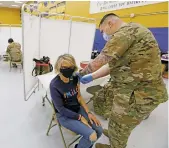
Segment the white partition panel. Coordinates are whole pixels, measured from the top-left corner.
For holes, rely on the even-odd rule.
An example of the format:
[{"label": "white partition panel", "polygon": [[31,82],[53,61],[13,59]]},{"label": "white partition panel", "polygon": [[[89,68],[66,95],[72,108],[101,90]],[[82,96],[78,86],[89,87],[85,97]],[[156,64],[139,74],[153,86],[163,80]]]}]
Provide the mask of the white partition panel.
[{"label": "white partition panel", "polygon": [[[12,37],[14,41],[20,43],[22,45],[22,28],[20,27],[11,27],[11,39]],[[21,47],[22,47],[23,46],[21,46]],[[22,51],[22,48],[21,49]]]},{"label": "white partition panel", "polygon": [[73,55],[75,59],[78,66],[80,67],[80,62],[83,61],[89,61],[91,57],[91,55],[94,39],[96,27],[96,25],[94,24],[79,22],[72,22],[71,33],[70,44],[69,53]]},{"label": "white partition panel", "polygon": [[8,45],[8,40],[10,37],[10,27],[0,27],[0,53],[5,53],[6,50]]},{"label": "white partition panel", "polygon": [[55,63],[57,59],[61,54],[68,53],[69,40],[70,34],[70,20],[53,20],[42,18],[41,20],[41,24],[40,41],[40,57],[47,56],[49,57],[52,65],[54,66]]},{"label": "white partition panel", "polygon": [[37,79],[32,76],[32,71],[34,67],[33,57],[34,58],[38,58],[39,60],[39,26],[40,20],[39,22],[39,17],[28,15],[30,14],[24,13],[24,25],[23,23],[24,31],[24,44],[23,53],[24,63],[23,61],[24,67],[24,77],[25,97],[28,98],[30,94],[31,92],[32,94],[32,90],[37,83]]}]

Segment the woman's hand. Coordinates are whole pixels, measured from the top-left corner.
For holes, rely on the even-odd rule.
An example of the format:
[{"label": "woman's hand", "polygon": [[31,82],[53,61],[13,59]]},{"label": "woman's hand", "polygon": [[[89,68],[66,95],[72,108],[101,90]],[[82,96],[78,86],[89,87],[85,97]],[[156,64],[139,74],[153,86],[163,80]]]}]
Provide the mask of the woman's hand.
[{"label": "woman's hand", "polygon": [[82,116],[80,120],[81,122],[91,128],[91,127],[86,119]]},{"label": "woman's hand", "polygon": [[97,126],[101,126],[101,124],[99,120],[91,113],[88,113],[89,121],[90,119],[91,124],[93,124],[93,121],[96,125]]}]

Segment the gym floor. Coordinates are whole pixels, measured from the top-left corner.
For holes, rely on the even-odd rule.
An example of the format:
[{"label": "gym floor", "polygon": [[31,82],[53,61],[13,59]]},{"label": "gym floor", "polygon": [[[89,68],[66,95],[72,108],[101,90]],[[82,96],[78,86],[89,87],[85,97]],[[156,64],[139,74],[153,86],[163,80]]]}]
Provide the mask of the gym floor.
[{"label": "gym floor", "polygon": [[[9,73],[9,67],[8,63],[0,62],[0,102],[1,100],[0,107],[0,147],[3,148],[64,148],[59,131],[58,127],[56,126],[50,131],[49,136],[46,136],[46,132],[51,119],[52,114],[52,110],[48,103],[43,107],[42,104],[42,96],[44,92],[43,89],[39,91],[32,95],[29,101],[25,102],[23,96],[23,76],[19,69],[13,69]],[[156,109],[152,113],[148,119],[144,121],[138,126],[134,129],[129,139],[127,148],[168,148],[168,102],[162,104]],[[65,129],[64,132],[65,138],[68,143],[73,140],[74,136],[67,131]],[[97,141],[103,143],[108,143],[108,139],[104,136],[103,136]],[[98,117],[101,121],[104,128],[107,128],[107,121],[105,121],[100,117]],[[83,95],[86,100],[92,96],[85,92],[83,92]],[[92,110],[92,102],[88,105]],[[167,84],[169,80],[165,79],[165,83]]]}]

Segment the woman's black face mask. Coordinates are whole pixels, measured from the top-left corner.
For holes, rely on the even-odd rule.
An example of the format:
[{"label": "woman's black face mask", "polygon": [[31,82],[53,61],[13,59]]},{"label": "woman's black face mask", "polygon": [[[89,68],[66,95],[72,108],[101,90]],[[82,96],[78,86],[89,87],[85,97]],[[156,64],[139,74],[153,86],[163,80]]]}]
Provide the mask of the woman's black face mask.
[{"label": "woman's black face mask", "polygon": [[61,67],[60,71],[64,77],[69,78],[73,75],[75,68],[68,68],[62,69]]}]

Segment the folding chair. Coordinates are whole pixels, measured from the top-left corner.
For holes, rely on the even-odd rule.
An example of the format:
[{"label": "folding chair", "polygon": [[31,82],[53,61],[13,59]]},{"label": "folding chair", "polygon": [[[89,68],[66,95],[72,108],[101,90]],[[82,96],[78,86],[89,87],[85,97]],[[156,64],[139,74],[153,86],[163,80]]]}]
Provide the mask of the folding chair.
[{"label": "folding chair", "polygon": [[[79,139],[83,136],[78,135],[76,139],[75,137],[75,141],[74,139],[67,147],[66,142],[62,131],[62,127],[58,120],[56,116],[56,113],[55,108],[53,102],[51,102],[51,105],[53,109],[53,113],[51,122],[50,122],[46,135],[48,136],[50,129],[57,125],[58,125],[59,129],[62,139],[63,143],[65,148],[68,148],[73,144]],[[53,122],[56,118],[56,122],[58,123],[53,124]]]},{"label": "folding chair", "polygon": [[10,67],[10,73],[11,71],[13,63],[14,64],[18,66],[19,64],[21,66],[20,71],[20,73],[22,68],[23,70],[23,64],[22,57],[20,61],[14,61],[12,55],[10,53],[9,57]]},{"label": "folding chair", "polygon": [[15,64],[18,66],[19,64],[21,66],[20,71],[20,73],[23,68],[23,64],[21,60],[20,62],[15,62],[10,60],[10,71],[11,73],[12,65]]},{"label": "folding chair", "polygon": [[[50,101],[47,95],[47,92],[44,98],[43,96],[43,106],[45,105],[44,102],[45,104],[45,99],[47,99],[47,100],[52,107],[53,111],[52,119],[51,120],[48,128],[47,131],[46,135],[48,136],[50,131],[54,126],[58,125],[62,139],[63,143],[64,143],[64,147],[67,148],[68,148],[73,144],[79,139],[83,136],[78,135],[76,139],[71,142],[67,147],[62,130],[62,126],[60,124],[57,119],[56,114],[55,108],[53,102]],[[97,86],[94,86],[87,88],[87,92],[94,95],[94,93],[101,89],[102,87],[99,85],[95,85]],[[87,104],[93,100],[91,99],[85,104]],[[53,124],[54,119],[57,123]]]},{"label": "folding chair", "polygon": [[9,60],[9,54],[3,54],[2,57],[3,57],[3,61],[8,62]]}]

